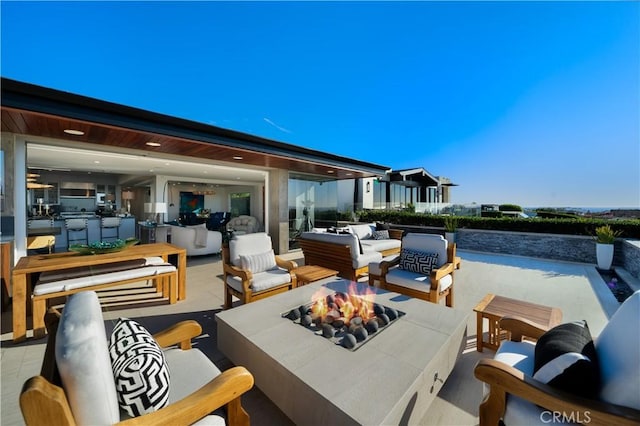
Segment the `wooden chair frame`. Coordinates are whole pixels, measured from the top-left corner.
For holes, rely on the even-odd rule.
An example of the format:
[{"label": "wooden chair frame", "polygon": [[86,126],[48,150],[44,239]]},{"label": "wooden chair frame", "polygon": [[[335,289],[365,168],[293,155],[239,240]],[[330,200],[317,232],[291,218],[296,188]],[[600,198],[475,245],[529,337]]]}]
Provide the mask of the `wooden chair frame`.
[{"label": "wooden chair frame", "polygon": [[[119,422],[117,425],[167,425],[167,426],[192,424],[221,407],[226,407],[226,419],[228,425],[249,426],[250,417],[241,405],[241,395],[253,388],[254,378],[244,367],[234,367],[227,370],[190,395],[155,412]],[[60,313],[54,309],[50,309],[46,317],[49,336],[40,375],[31,378],[24,384],[20,397],[20,405],[26,425],[36,425],[51,424],[69,426],[76,424],[60,380],[55,359],[55,339]],[[202,327],[195,321],[187,319],[153,336],[162,348],[177,345],[184,350],[191,350],[191,340],[202,333]],[[199,374],[196,370],[191,374]]]},{"label": "wooden chair frame", "polygon": [[[439,303],[444,297],[446,306],[453,307],[454,299],[454,288],[455,280],[447,289],[441,290],[439,280],[449,274],[453,275],[456,269],[456,244],[448,244],[447,253],[447,263],[443,264],[440,268],[432,270],[430,276],[430,288],[429,293],[386,282],[386,276],[390,269],[400,263],[400,256],[390,261],[384,261],[380,263],[380,283],[381,287],[387,290],[434,303]],[[459,269],[459,261],[457,266]]]},{"label": "wooden chair frame", "polygon": [[[589,425],[599,425],[603,426],[614,425],[640,425],[640,410],[577,396],[557,389],[536,380],[515,368],[493,359],[481,359],[477,364],[474,370],[475,377],[489,385],[490,391],[479,406],[480,426],[497,426],[505,414],[507,393],[519,397],[553,412],[565,413],[569,415],[579,413],[585,418],[588,412]],[[500,328],[509,331],[512,341],[520,341],[524,338],[530,338],[536,340],[547,330],[528,320],[516,317],[504,317],[500,322]]]}]

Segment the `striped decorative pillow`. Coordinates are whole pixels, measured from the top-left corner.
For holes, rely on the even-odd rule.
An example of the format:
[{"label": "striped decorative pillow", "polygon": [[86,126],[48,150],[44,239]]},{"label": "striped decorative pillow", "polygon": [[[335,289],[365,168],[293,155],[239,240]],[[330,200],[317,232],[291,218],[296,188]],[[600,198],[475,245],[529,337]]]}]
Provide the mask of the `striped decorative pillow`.
[{"label": "striped decorative pillow", "polygon": [[262,253],[250,255],[240,255],[240,261],[242,269],[248,270],[253,273],[257,273],[269,270],[274,268],[277,266],[273,249],[269,251]]},{"label": "striped decorative pillow", "polygon": [[153,412],[166,406],[169,400],[169,393],[170,377],[164,354],[153,337],[142,325],[131,319],[121,318],[116,325],[111,335],[109,348],[118,399],[121,408],[133,417]]}]

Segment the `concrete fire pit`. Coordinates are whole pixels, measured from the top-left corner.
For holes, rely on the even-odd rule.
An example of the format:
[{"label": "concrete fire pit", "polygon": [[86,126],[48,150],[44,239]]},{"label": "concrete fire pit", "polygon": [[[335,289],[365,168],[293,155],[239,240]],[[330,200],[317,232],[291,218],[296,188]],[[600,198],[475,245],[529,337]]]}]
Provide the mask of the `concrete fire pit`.
[{"label": "concrete fire pit", "polygon": [[[288,292],[219,313],[216,317],[218,332],[218,347],[234,364],[246,366],[254,376],[256,385],[296,424],[407,424],[421,419],[452,370],[464,342],[468,313],[337,278],[329,278]],[[306,304],[316,298],[319,290],[327,294],[333,292],[348,292],[353,285],[357,292],[374,291],[376,302],[406,313],[393,323],[391,327],[355,351],[349,351],[293,322],[281,315],[293,307]]]}]

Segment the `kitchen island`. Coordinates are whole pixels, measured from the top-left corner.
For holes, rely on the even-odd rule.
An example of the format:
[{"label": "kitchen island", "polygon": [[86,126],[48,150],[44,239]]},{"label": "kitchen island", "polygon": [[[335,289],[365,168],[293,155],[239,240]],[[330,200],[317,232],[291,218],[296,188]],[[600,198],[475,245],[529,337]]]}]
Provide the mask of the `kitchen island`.
[{"label": "kitchen island", "polygon": [[[55,252],[63,252],[68,250],[67,234],[65,224],[65,218],[56,216],[53,221],[53,229],[60,231],[51,234],[55,236]],[[101,217],[96,215],[74,215],[65,217],[67,218],[82,218],[87,219],[88,231],[88,243],[101,240],[100,233]],[[120,239],[132,238],[136,236],[136,219],[133,215],[128,217],[122,217],[119,229],[119,235]],[[28,223],[28,229],[30,228]]]}]

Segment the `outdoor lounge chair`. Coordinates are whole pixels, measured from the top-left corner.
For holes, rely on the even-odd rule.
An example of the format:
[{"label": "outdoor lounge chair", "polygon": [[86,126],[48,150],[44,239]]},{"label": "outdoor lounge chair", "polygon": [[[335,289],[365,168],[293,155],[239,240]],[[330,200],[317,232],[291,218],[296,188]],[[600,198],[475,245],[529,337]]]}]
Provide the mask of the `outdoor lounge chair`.
[{"label": "outdoor lounge chair", "polygon": [[247,303],[289,290],[296,287],[296,276],[290,271],[298,266],[295,261],[287,261],[274,254],[271,239],[266,233],[262,232],[234,236],[229,242],[228,247],[223,247],[223,276],[225,287],[225,309],[232,308],[232,296],[238,297],[243,303]]},{"label": "outdoor lounge chair", "polygon": [[442,299],[446,300],[446,306],[453,307],[453,298],[456,245],[448,243],[441,235],[429,234],[409,233],[403,238],[400,255],[389,261],[383,261],[379,263],[380,273],[380,282],[382,287],[388,290],[435,303],[439,303]]},{"label": "outdoor lounge chair", "polygon": [[[488,384],[488,391],[479,409],[480,425],[498,425],[501,420],[507,425],[524,424],[542,424],[572,422],[594,425],[640,425],[640,289],[631,296],[622,304],[596,339],[584,338],[584,331],[579,335],[568,335],[569,328],[564,324],[563,334],[555,334],[564,343],[581,342],[577,347],[588,348],[592,356],[586,358],[597,365],[599,379],[592,381],[586,380],[589,371],[582,366],[576,369],[578,363],[560,366],[558,362],[568,359],[577,359],[584,364],[585,349],[561,354],[545,363],[534,374],[535,357],[542,357],[557,326],[548,333],[536,324],[516,317],[504,317],[500,323],[500,328],[511,332],[511,340],[502,343],[493,359],[481,359],[475,367],[475,377]],[[554,375],[543,378],[549,371],[552,363],[556,363]],[[540,344],[522,340],[524,336],[546,343]],[[583,394],[588,387],[593,387],[592,396]],[[568,388],[567,383],[575,387],[578,382],[577,389]],[[564,384],[559,387],[558,380],[564,380]],[[555,352],[559,343],[553,342]],[[542,375],[543,368],[548,368]]]}]

